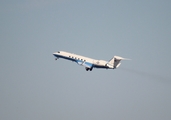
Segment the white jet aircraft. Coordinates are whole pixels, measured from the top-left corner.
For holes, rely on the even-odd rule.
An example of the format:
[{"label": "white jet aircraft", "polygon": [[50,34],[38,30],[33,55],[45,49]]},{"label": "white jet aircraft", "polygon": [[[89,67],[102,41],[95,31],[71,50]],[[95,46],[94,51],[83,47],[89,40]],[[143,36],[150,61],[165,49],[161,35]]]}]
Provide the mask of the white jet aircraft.
[{"label": "white jet aircraft", "polygon": [[56,59],[61,58],[75,62],[80,65],[84,66],[87,72],[88,70],[92,71],[93,68],[98,68],[113,69],[117,68],[121,65],[120,61],[123,60],[130,60],[128,59],[117,56],[114,56],[111,60],[107,61],[103,60],[98,60],[82,56],[71,53],[66,52],[62,51],[59,51],[52,54],[56,57],[55,60],[58,60]]}]

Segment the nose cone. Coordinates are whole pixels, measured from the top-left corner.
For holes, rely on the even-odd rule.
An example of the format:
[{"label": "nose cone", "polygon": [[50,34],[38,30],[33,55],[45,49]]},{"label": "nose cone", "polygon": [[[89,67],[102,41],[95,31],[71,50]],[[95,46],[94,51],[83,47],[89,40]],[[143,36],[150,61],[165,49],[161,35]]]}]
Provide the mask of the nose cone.
[{"label": "nose cone", "polygon": [[53,53],[54,56],[58,56],[60,53],[60,51]]},{"label": "nose cone", "polygon": [[57,53],[53,53],[54,57],[56,54]]}]

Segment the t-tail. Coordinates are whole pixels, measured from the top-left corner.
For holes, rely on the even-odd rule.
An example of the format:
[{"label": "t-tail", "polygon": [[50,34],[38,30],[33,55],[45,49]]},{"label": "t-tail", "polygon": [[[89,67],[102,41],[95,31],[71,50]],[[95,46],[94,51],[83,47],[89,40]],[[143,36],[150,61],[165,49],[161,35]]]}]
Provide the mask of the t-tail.
[{"label": "t-tail", "polygon": [[115,56],[110,60],[109,61],[106,65],[107,66],[110,68],[114,69],[118,68],[121,64],[121,60],[130,60],[130,59],[119,57],[121,56]]}]

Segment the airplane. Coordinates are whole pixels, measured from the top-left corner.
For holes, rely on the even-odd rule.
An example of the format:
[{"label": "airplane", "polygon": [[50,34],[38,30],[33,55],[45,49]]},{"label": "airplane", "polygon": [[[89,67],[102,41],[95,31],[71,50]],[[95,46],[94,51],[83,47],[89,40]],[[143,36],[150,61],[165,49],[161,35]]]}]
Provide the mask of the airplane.
[{"label": "airplane", "polygon": [[86,71],[90,71],[88,70],[92,71],[94,67],[95,68],[99,68],[110,69],[114,69],[118,68],[121,64],[120,61],[123,60],[129,60],[131,59],[124,58],[117,56],[115,56],[108,61],[102,60],[98,60],[94,59],[79,55],[76,55],[76,54],[63,51],[59,51],[52,54],[56,57],[55,60],[56,60],[60,58],[61,58],[75,62],[79,65],[84,66],[86,70]]}]

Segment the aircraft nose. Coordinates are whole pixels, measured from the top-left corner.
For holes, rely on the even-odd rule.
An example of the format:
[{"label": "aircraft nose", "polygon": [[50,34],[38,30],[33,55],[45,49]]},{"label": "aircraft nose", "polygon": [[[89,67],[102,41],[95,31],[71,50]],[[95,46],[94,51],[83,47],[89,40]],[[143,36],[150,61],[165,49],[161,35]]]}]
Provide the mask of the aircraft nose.
[{"label": "aircraft nose", "polygon": [[54,57],[56,54],[57,53],[53,53]]}]

